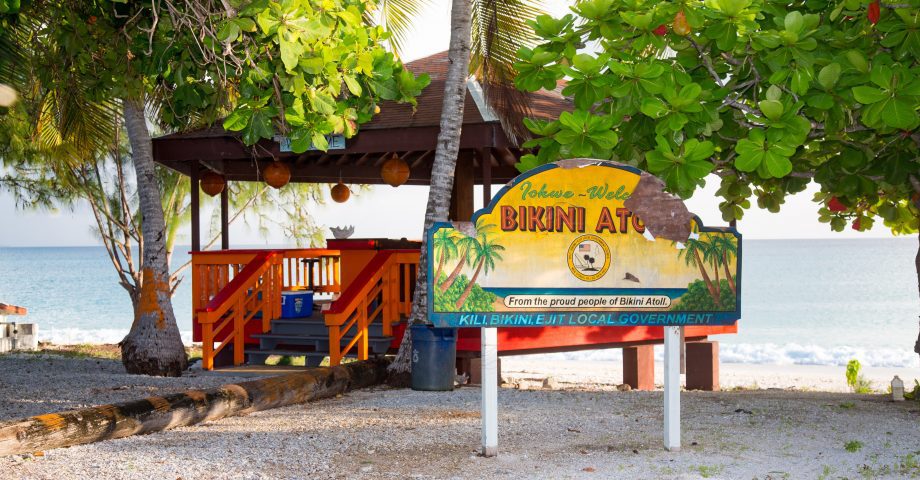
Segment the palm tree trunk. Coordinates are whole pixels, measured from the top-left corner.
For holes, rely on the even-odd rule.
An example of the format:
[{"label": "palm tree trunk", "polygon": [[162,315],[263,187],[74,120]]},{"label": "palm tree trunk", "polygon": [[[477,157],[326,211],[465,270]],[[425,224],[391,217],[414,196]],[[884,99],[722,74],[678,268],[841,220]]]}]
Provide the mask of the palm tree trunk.
[{"label": "palm tree trunk", "polygon": [[720,275],[720,271],[719,269],[720,265],[718,260],[714,258],[713,267],[715,278],[715,283],[717,290],[721,291]]},{"label": "palm tree trunk", "polygon": [[[446,221],[448,213],[460,140],[466,91],[466,80],[469,70],[471,27],[471,11],[470,0],[452,0],[450,44],[448,54],[449,61],[440,120],[440,129],[433,166],[424,227],[426,233],[436,221]],[[425,322],[428,300],[427,281],[427,235],[423,235],[417,280],[409,324]],[[411,365],[411,329],[407,328],[403,336],[397,356],[389,368],[391,375],[391,384],[407,384]]]},{"label": "palm tree trunk", "polygon": [[472,288],[473,287],[484,264],[484,259],[481,259],[478,264],[474,274],[465,288],[461,295],[458,299],[456,303],[457,309],[460,309],[471,292]]},{"label": "palm tree trunk", "polygon": [[137,189],[142,220],[141,227],[144,244],[142,251],[142,274],[139,297],[136,304],[134,321],[130,331],[120,344],[123,364],[129,373],[164,376],[180,376],[188,366],[188,360],[177,325],[171,301],[166,244],[166,228],[159,189],[152,154],[152,144],[146,122],[143,101],[125,99],[123,103],[125,124],[132,150],[133,163],[136,173]]},{"label": "palm tree trunk", "polygon": [[718,292],[716,291],[710,278],[706,270],[703,262],[698,250],[694,248],[694,252],[695,259],[705,283],[710,292],[710,296],[711,295],[716,306],[720,306],[720,300]]},{"label": "palm tree trunk", "polygon": [[736,294],[736,287],[733,276],[731,274],[728,265],[727,253],[723,252],[723,264],[727,281],[728,281],[730,288],[733,294]]},{"label": "palm tree trunk", "polygon": [[466,262],[467,257],[469,253],[470,246],[468,244],[464,249],[463,254],[459,258],[458,263],[454,269],[448,277],[440,286],[441,291],[445,292],[453,285]]},{"label": "palm tree trunk", "polygon": [[438,266],[435,273],[434,280],[436,283],[440,277],[446,259],[446,255],[443,251],[442,252],[439,259]]}]

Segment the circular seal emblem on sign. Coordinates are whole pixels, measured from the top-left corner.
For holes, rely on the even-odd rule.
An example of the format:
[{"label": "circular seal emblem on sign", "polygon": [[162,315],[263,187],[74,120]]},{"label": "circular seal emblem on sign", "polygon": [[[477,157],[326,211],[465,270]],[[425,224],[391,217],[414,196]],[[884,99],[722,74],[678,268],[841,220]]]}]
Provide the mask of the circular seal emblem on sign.
[{"label": "circular seal emblem on sign", "polygon": [[596,281],[604,276],[610,267],[611,259],[609,247],[598,235],[581,235],[573,241],[568,250],[567,258],[569,269],[576,278],[588,282]]}]

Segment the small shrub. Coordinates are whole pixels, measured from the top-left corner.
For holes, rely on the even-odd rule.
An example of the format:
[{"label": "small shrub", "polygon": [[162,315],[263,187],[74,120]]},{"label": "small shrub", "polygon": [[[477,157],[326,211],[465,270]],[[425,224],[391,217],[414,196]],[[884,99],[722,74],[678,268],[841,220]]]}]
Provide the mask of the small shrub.
[{"label": "small shrub", "polygon": [[847,384],[853,392],[860,394],[864,394],[873,392],[871,382],[861,375],[861,365],[859,361],[855,359],[848,361],[846,369],[846,376]]},{"label": "small shrub", "polygon": [[845,443],[844,446],[845,450],[852,453],[858,452],[864,445],[863,443],[857,440],[852,440]]}]

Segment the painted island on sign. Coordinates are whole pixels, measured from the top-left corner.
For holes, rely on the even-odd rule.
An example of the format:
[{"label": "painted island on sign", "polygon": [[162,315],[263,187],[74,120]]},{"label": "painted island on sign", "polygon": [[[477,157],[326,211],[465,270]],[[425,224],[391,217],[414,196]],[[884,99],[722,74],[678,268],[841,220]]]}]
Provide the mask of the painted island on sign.
[{"label": "painted island on sign", "polygon": [[[740,279],[741,235],[734,229],[705,227],[696,216],[688,213],[680,200],[659,190],[649,195],[661,181],[630,166],[595,160],[571,160],[548,164],[523,174],[504,187],[485,208],[476,212],[471,222],[436,224],[428,234],[430,318],[436,326],[467,327],[600,326],[668,326],[732,324],[740,318]],[[664,217],[673,224],[667,228],[643,222],[642,215]],[[684,216],[671,211],[675,204],[684,211]]]}]

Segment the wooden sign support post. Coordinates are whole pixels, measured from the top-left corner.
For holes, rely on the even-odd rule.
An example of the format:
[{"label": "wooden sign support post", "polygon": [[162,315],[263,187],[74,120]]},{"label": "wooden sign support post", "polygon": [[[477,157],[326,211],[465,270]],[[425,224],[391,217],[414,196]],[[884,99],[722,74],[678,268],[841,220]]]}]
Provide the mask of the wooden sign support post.
[{"label": "wooden sign support post", "polygon": [[682,327],[667,326],[663,328],[664,340],[664,448],[669,451],[680,451],[680,343]]},{"label": "wooden sign support post", "polygon": [[497,328],[481,328],[481,335],[481,393],[482,397],[481,402],[482,452],[483,457],[492,457],[497,455],[498,420],[497,415],[498,406],[497,397],[498,382],[497,373]]}]

